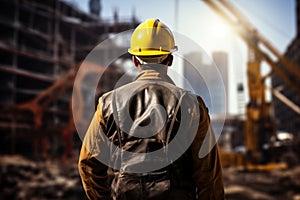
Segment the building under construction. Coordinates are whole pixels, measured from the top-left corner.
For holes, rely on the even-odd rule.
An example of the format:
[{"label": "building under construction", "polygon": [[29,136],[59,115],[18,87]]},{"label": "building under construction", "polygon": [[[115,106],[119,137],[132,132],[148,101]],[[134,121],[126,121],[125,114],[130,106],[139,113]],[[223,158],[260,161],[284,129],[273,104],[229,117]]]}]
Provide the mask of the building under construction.
[{"label": "building under construction", "polygon": [[[1,110],[0,119],[0,129],[2,137],[1,144],[1,151],[6,153],[19,151],[26,142],[19,145],[16,138],[24,138],[31,141],[30,137],[36,134],[40,135],[57,128],[58,132],[62,127],[66,127],[72,120],[70,109],[70,98],[76,70],[87,55],[95,46],[105,39],[111,34],[120,32],[134,28],[137,24],[134,15],[131,20],[123,21],[115,16],[115,20],[107,21],[99,18],[95,15],[82,12],[72,5],[62,1],[54,0],[45,0],[41,1],[31,0],[2,0],[0,3],[0,25],[1,29],[0,38],[0,82],[1,80],[0,88],[1,92],[0,101]],[[106,89],[111,89],[113,81],[117,79],[121,72],[118,74],[114,69],[114,74],[107,71],[105,79],[109,82]]]},{"label": "building under construction", "polygon": [[[299,106],[300,100],[300,95],[292,89],[286,84],[285,84],[276,74],[272,76],[272,85],[275,89],[274,98],[275,113],[278,120],[278,128],[282,131],[287,131],[292,133],[300,137],[300,120],[299,116],[300,112]],[[296,19],[297,23],[296,25],[297,31],[296,36],[290,44],[287,49],[284,55],[285,56],[295,63],[300,63],[300,55],[299,51],[300,45],[300,0],[296,0]],[[300,81],[291,74],[289,74],[289,78],[293,81],[297,83],[299,88]],[[288,97],[283,99],[289,104],[282,104],[282,97]],[[284,67],[281,68],[284,69]]]}]

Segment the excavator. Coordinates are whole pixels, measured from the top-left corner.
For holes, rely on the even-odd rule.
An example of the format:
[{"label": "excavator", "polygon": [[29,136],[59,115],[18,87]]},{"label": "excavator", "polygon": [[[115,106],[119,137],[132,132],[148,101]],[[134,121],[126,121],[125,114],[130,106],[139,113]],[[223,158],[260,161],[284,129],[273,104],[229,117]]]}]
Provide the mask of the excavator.
[{"label": "excavator", "polygon": [[[57,128],[58,129],[67,130],[73,132],[75,131],[74,119],[78,121],[82,121],[83,115],[83,103],[84,95],[81,86],[83,80],[91,74],[107,73],[111,73],[111,69],[99,65],[85,59],[80,65],[81,70],[78,74],[79,65],[72,68],[63,75],[56,80],[53,84],[44,90],[31,100],[23,103],[15,104],[8,106],[7,110],[13,111],[15,113],[29,112],[32,117],[31,122],[32,120],[31,127],[32,129],[40,132],[45,126],[46,128],[45,122],[46,123],[43,119],[48,107],[54,102],[56,101],[67,91],[73,88],[73,102],[71,99],[69,102],[69,107],[67,115],[68,117],[68,122]],[[72,106],[75,111],[77,113],[72,113]],[[122,59],[127,59],[125,58],[119,58]]]},{"label": "excavator", "polygon": [[[226,0],[202,0],[208,6],[224,20],[247,45],[248,49],[247,80],[249,95],[249,102],[246,109],[246,119],[244,132],[246,152],[245,154],[235,153],[222,153],[222,160],[224,165],[228,165],[242,166],[248,169],[261,170],[266,170],[278,168],[282,169],[287,167],[286,163],[273,162],[272,155],[272,149],[275,149],[276,135],[276,125],[273,104],[266,101],[266,90],[268,89],[265,82],[274,72],[292,89],[300,96],[300,87],[293,80],[300,80],[300,68],[280,53],[244,16],[239,10]],[[284,96],[277,90],[272,89],[272,94],[293,110],[299,113],[299,107]],[[261,64],[263,60],[270,65],[271,71],[265,75],[261,75]],[[268,151],[263,147],[268,144],[269,148]],[[296,79],[290,79],[291,75]]]}]

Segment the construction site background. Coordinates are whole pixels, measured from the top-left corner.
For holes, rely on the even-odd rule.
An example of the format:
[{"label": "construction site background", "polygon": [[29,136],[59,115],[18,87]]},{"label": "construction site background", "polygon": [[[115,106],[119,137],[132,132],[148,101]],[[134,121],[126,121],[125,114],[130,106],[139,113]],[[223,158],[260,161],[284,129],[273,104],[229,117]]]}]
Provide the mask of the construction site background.
[{"label": "construction site background", "polygon": [[[90,13],[83,12],[71,4],[64,1],[54,0],[37,1],[33,0],[1,0],[0,5],[0,92],[0,132],[1,136],[0,147],[0,199],[86,199],[81,185],[77,169],[77,162],[81,141],[74,127],[73,121],[71,96],[76,73],[85,58],[96,45],[115,34],[135,28],[140,22],[134,14],[120,18],[116,9],[112,19],[102,19],[100,13],[102,1],[94,0],[89,1],[91,5]],[[288,154],[279,161],[287,161],[291,165],[288,169],[262,170],[251,170],[242,166],[244,158],[225,153],[229,151],[243,152],[246,145],[245,135],[240,133],[245,129],[246,123],[244,116],[228,116],[225,121],[224,132],[221,137],[219,143],[224,153],[223,162],[226,199],[287,199],[296,200],[300,199],[300,179],[299,154]],[[107,67],[97,66],[97,70],[104,71],[96,92],[95,101],[101,94],[114,88],[120,77],[125,75],[123,63],[131,59],[129,54],[124,54]],[[295,134],[295,140],[300,135],[299,128],[300,124],[299,113],[291,112],[289,108],[274,97],[274,105],[279,127]],[[98,59],[104,59],[126,48],[112,40],[102,49],[97,50]],[[285,55],[298,64],[300,63],[299,47],[300,33],[296,38],[292,41]],[[299,95],[288,89],[282,92],[294,101],[299,103]],[[284,84],[275,73],[272,77],[274,87],[280,87]],[[297,1],[297,15],[300,22],[299,1]],[[81,98],[86,98],[84,91],[89,88],[82,88]],[[226,54],[219,53],[222,59]],[[287,144],[288,149],[295,146]],[[134,79],[128,75],[128,80]],[[213,123],[219,123],[217,118]],[[238,162],[242,165],[232,165]]]}]

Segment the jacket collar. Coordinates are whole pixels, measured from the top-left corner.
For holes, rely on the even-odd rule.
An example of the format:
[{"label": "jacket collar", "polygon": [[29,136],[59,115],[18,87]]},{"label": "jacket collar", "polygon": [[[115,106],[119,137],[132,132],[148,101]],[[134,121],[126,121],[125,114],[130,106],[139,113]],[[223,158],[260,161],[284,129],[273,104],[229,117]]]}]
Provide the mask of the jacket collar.
[{"label": "jacket collar", "polygon": [[169,83],[175,85],[175,84],[169,76],[165,73],[159,70],[151,68],[149,68],[142,70],[137,77],[136,80],[155,80],[164,81]]}]

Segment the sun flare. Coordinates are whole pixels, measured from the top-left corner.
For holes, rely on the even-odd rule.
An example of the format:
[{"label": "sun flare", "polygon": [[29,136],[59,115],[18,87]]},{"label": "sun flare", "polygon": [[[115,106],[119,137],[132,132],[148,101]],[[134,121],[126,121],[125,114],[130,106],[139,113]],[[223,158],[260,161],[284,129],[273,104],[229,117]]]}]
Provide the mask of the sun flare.
[{"label": "sun flare", "polygon": [[230,28],[228,24],[227,24],[223,21],[219,19],[217,20],[215,20],[211,25],[211,32],[214,37],[221,38],[226,38],[228,35],[230,31]]}]

